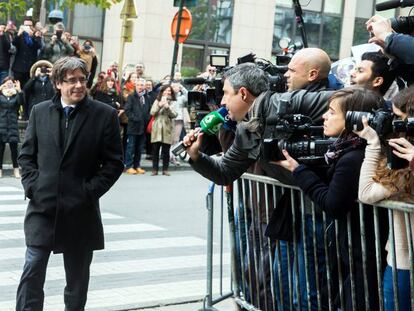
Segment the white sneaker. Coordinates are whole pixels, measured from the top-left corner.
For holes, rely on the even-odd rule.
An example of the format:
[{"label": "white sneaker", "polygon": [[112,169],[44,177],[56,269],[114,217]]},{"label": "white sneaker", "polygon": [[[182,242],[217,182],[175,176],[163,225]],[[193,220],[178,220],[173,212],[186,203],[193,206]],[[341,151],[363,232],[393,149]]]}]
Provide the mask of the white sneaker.
[{"label": "white sneaker", "polygon": [[20,173],[19,168],[14,168],[13,173],[14,171],[14,177],[18,179],[22,178],[21,177]]}]

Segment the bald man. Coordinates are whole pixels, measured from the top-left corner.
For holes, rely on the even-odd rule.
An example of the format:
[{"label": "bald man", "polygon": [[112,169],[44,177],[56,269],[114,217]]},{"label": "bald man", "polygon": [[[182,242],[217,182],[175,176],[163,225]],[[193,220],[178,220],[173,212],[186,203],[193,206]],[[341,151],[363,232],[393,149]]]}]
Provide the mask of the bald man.
[{"label": "bald man", "polygon": [[319,48],[306,48],[305,49],[299,50],[292,58],[288,66],[288,70],[284,75],[287,80],[288,91],[292,91],[306,88],[310,84],[321,81],[328,78],[331,63],[328,54]]}]

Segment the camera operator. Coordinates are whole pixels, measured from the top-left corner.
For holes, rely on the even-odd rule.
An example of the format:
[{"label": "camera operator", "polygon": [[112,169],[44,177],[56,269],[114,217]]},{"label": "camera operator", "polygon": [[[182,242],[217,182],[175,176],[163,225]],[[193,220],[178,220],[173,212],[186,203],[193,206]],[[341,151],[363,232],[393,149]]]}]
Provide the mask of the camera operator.
[{"label": "camera operator", "polygon": [[[403,137],[393,139],[389,141],[389,145],[397,150],[390,149],[390,147],[382,144],[379,136],[373,128],[369,126],[366,117],[362,121],[364,125],[364,129],[360,132],[356,132],[359,136],[367,140],[367,145],[365,153],[365,158],[362,165],[359,183],[359,199],[365,203],[372,204],[385,199],[392,199],[400,201],[414,203],[414,180],[411,169],[408,167],[408,163],[412,161],[414,153],[414,147]],[[395,245],[396,267],[395,267],[398,274],[398,298],[400,310],[410,310],[410,266],[404,213],[400,211],[394,211],[393,216]],[[393,273],[393,261],[390,246],[388,243],[386,248],[388,252],[387,263],[383,278],[384,306],[386,311],[394,310]],[[402,120],[406,121],[408,117],[414,117],[414,86],[400,92],[395,99],[393,107],[397,109]],[[387,167],[388,158],[386,154],[391,151],[400,158],[405,160],[407,167],[398,169],[391,169]],[[414,232],[414,214],[410,212],[411,228],[411,232]],[[404,112],[394,106],[403,107]]]},{"label": "camera operator", "polygon": [[[222,102],[229,111],[230,118],[238,123],[234,142],[221,158],[214,159],[199,151],[203,135],[201,132],[196,138],[196,131],[191,131],[184,139],[184,143],[187,147],[187,152],[191,159],[190,163],[195,170],[205,177],[221,185],[229,184],[241,176],[253,164],[257,161],[258,167],[262,174],[275,178],[285,183],[292,184],[292,176],[289,172],[269,163],[263,156],[262,143],[266,133],[273,130],[266,127],[266,117],[278,115],[281,101],[289,102],[289,113],[300,113],[310,117],[315,122],[321,122],[327,101],[333,92],[327,90],[330,61],[329,57],[323,50],[315,48],[307,48],[299,51],[294,55],[289,64],[285,76],[287,80],[288,92],[284,93],[273,93],[268,91],[268,79],[266,74],[254,64],[248,63],[235,66],[224,74],[224,94]],[[301,296],[303,305],[307,305],[306,281],[303,273],[300,280],[302,291]],[[311,285],[312,305],[317,305],[316,296],[316,286]],[[284,299],[285,306],[289,298],[286,292]],[[319,257],[324,258],[322,245],[322,251]],[[305,262],[302,257],[301,263]]]},{"label": "camera operator", "polygon": [[[335,92],[329,101],[329,109],[324,115],[324,135],[331,137],[339,137],[331,146],[325,156],[327,162],[330,166],[325,177],[320,177],[307,166],[299,163],[289,155],[288,151],[282,150],[286,160],[279,161],[278,164],[292,172],[297,184],[315,204],[316,209],[326,212],[327,216],[338,221],[339,249],[339,255],[346,272],[343,285],[345,298],[345,310],[353,310],[351,282],[350,273],[353,273],[356,297],[356,304],[359,310],[365,310],[365,298],[368,294],[364,292],[364,280],[359,218],[359,207],[357,202],[359,173],[364,156],[366,142],[346,127],[345,116],[347,112],[355,110],[368,112],[377,109],[383,105],[381,98],[373,92],[359,87],[350,87]],[[364,223],[366,230],[366,242],[367,278],[369,291],[369,301],[371,310],[379,310],[376,274],[376,264],[375,240],[372,208],[364,214]],[[347,221],[348,215],[351,223],[353,271],[350,269]],[[335,239],[331,235],[329,245]],[[334,263],[336,258],[331,258],[330,262]]]},{"label": "camera operator", "polygon": [[260,158],[261,139],[264,132],[265,120],[267,116],[275,115],[278,111],[278,106],[281,99],[290,101],[291,113],[301,113],[310,117],[319,123],[326,108],[326,103],[332,92],[327,90],[327,77],[330,66],[329,56],[322,50],[315,48],[307,48],[300,51],[293,56],[286,73],[288,92],[269,94],[267,77],[263,71],[250,63],[238,65],[226,72],[224,76],[224,94],[222,102],[229,111],[229,117],[234,121],[239,122],[237,129],[235,142],[220,160],[215,160],[199,152],[200,145],[203,134],[196,136],[196,132],[192,131],[183,139],[191,160],[192,167],[205,177],[219,184],[224,185],[231,183],[243,174],[251,164]]},{"label": "camera operator", "polygon": [[408,34],[396,33],[392,28],[391,22],[390,20],[380,16],[372,16],[366,23],[367,29],[371,34],[372,36],[369,41],[370,43],[374,43],[382,47],[385,53],[395,58],[392,62],[392,68],[403,78],[410,84],[414,81],[413,76],[414,66],[414,58],[411,52],[414,48],[414,38]]},{"label": "camera operator", "polygon": [[25,101],[24,113],[27,120],[33,107],[33,106],[43,101],[51,99],[55,93],[53,85],[50,78],[51,74],[52,65],[49,61],[42,60],[35,63],[31,68],[30,73],[30,77],[31,77],[24,87],[23,90]]}]

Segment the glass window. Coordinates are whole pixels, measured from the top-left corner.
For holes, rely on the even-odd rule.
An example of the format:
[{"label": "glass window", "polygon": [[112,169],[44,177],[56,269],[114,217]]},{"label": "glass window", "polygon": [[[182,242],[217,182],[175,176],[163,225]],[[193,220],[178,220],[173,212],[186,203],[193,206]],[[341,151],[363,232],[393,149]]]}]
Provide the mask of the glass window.
[{"label": "glass window", "polygon": [[341,33],[341,18],[338,16],[333,16],[325,15],[323,18],[323,38],[330,38],[327,40],[321,40],[321,48],[326,51],[333,61],[339,59],[340,38],[339,34]]},{"label": "glass window", "polygon": [[353,41],[353,45],[356,45],[368,43],[370,36],[369,32],[366,30],[366,26],[365,24],[367,20],[367,18],[357,18],[355,19],[354,30]]},{"label": "glass window", "polygon": [[291,6],[292,8],[292,1],[290,0],[277,0],[277,6],[285,6],[290,8]]},{"label": "glass window", "polygon": [[[341,0],[330,0],[324,2],[324,12],[326,13],[341,14],[342,10],[342,5],[343,1]],[[368,1],[370,0],[366,0]]]},{"label": "glass window", "polygon": [[[312,11],[321,12],[322,10],[322,0],[312,0],[310,1],[308,0],[307,3],[305,1],[301,1],[301,5],[302,9],[308,11]],[[332,0],[328,0],[330,1]]]},{"label": "glass window", "polygon": [[104,10],[94,6],[88,6],[79,4],[75,6],[73,19],[76,21],[73,25],[72,33],[79,36],[89,37],[96,38],[102,38],[103,34],[103,26]]},{"label": "glass window", "polygon": [[233,7],[230,0],[223,0],[219,1],[218,0],[216,5],[212,4],[212,11],[215,12],[210,24],[210,31],[209,33],[211,37],[208,38],[209,41],[220,43],[225,43],[230,44],[231,38],[232,19],[233,13]]},{"label": "glass window", "polygon": [[204,55],[204,51],[203,47],[188,45],[184,44],[183,48],[183,52],[181,68],[182,75],[185,77],[194,77],[201,72],[204,65],[203,59]]},{"label": "glass window", "polygon": [[192,9],[193,22],[193,26],[190,39],[197,40],[202,40],[212,42],[230,44],[231,38],[231,34],[233,10],[232,0],[221,0],[215,1],[199,0],[198,5]]},{"label": "glass window", "polygon": [[283,37],[293,38],[295,32],[294,27],[295,20],[294,19],[294,11],[289,8],[277,7],[275,11],[274,31],[272,47],[273,49],[278,50],[279,48],[278,44],[279,40]]},{"label": "glass window", "polygon": [[[321,13],[311,12],[304,12],[303,16],[308,43],[309,47],[319,47],[320,45],[321,26],[322,20],[322,15]],[[300,40],[301,40],[301,34],[299,29],[296,29],[296,32],[295,41]]]},{"label": "glass window", "polygon": [[[342,18],[340,15],[324,14],[321,12],[307,11],[303,10],[303,16],[308,43],[308,46],[313,47],[320,47],[328,53],[332,59],[337,59],[339,54],[340,38]],[[301,31],[298,28],[295,19],[295,14],[293,8],[282,7],[278,5],[275,11],[274,31],[272,48],[276,54],[280,49],[277,42],[283,37],[289,37],[293,42],[302,41]],[[325,4],[325,10],[341,12],[342,8],[342,0],[334,0],[335,5],[332,4],[329,8]]]}]

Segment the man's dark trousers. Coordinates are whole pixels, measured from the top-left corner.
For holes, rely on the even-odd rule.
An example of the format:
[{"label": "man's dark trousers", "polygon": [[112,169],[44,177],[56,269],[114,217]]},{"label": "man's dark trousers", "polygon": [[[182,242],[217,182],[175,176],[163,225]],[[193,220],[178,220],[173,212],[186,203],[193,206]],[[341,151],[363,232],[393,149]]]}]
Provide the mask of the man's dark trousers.
[{"label": "man's dark trousers", "polygon": [[[26,250],[25,263],[17,293],[17,299],[16,310],[24,310],[39,311],[43,310],[44,294],[43,290],[46,274],[46,270],[51,251],[41,247],[28,246]],[[86,302],[89,280],[89,270],[93,255],[91,250],[80,251],[64,252],[63,255],[66,278],[66,286],[64,290],[65,311],[77,311],[84,310],[84,306]]]}]

